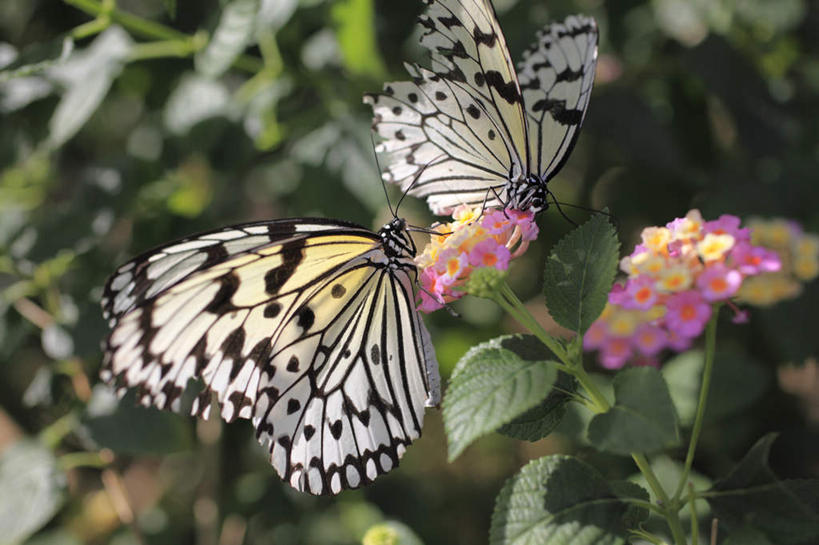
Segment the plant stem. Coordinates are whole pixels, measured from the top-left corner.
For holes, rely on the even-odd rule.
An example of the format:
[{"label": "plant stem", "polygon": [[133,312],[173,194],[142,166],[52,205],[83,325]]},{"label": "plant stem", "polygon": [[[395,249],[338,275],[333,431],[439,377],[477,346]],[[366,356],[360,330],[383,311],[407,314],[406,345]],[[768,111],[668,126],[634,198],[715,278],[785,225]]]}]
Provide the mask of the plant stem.
[{"label": "plant stem", "polygon": [[708,323],[706,329],[705,362],[702,378],[702,383],[698,401],[696,414],[686,457],[683,472],[673,497],[675,501],[679,500],[687,482],[694,458],[696,448],[702,428],[713,368],[715,351],[717,323],[719,306],[716,306]]},{"label": "plant stem", "polygon": [[[522,325],[528,329],[556,355],[565,365],[565,371],[576,377],[578,381],[591,398],[591,403],[586,405],[597,414],[606,413],[612,406],[582,366],[582,350],[568,350],[555,338],[549,335],[529,312],[505,281],[493,299]],[[675,545],[687,545],[686,537],[679,515],[679,498],[677,494],[672,498],[666,493],[644,453],[632,452],[631,456],[661,505],[654,510],[660,512],[667,522]],[[713,364],[713,349],[717,319],[713,317],[708,327],[707,346],[710,350],[708,356]],[[701,394],[700,405],[704,411],[704,398]],[[710,365],[707,358],[706,368],[710,377]],[[697,427],[694,442],[699,433]],[[689,453],[693,460],[693,450]],[[698,420],[702,419],[698,411]]]},{"label": "plant stem", "polygon": [[111,461],[102,456],[97,452],[75,452],[73,453],[65,454],[58,459],[59,466],[64,470],[68,470],[79,467],[88,467],[99,468],[107,466]]},{"label": "plant stem", "polygon": [[52,423],[39,433],[40,440],[47,446],[52,449],[56,448],[65,436],[74,431],[80,421],[75,412],[69,412]]},{"label": "plant stem", "polygon": [[169,27],[128,13],[115,8],[111,9],[101,3],[94,0],[62,0],[66,3],[90,15],[96,16],[107,14],[111,21],[119,24],[136,34],[145,38],[164,40],[172,40],[187,39],[188,35]]},{"label": "plant stem", "polygon": [[501,288],[499,296],[495,301],[506,310],[522,325],[528,329],[562,361],[567,367],[573,367],[567,352],[558,340],[547,333],[532,315],[505,281]]},{"label": "plant stem", "polygon": [[[191,44],[191,50],[182,55],[183,47],[179,45],[167,50],[167,56],[188,56],[202,48],[208,41],[198,39],[196,34],[192,36],[167,26],[120,10],[106,2],[99,2],[95,0],[63,0],[63,2],[99,19],[90,23],[90,30],[83,27],[76,27],[86,33],[91,30],[99,32],[112,23],[118,24],[140,37],[166,42],[162,47],[168,47],[168,42],[187,43]],[[238,56],[232,65],[241,70],[253,73],[260,71],[263,67],[263,63],[259,58],[244,54]],[[156,50],[148,54],[143,54],[137,58],[153,58],[159,56]]]},{"label": "plant stem", "polygon": [[688,497],[691,513],[691,545],[698,545],[699,534],[698,519],[696,511],[696,499],[693,487],[690,483],[688,489]]}]

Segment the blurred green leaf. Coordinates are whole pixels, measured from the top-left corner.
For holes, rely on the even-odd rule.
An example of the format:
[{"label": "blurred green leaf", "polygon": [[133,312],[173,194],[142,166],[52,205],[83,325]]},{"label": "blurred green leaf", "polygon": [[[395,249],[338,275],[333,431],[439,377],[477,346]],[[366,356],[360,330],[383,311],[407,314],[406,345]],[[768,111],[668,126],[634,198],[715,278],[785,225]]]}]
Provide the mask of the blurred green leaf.
[{"label": "blurred green leaf", "polygon": [[500,337],[474,347],[461,358],[452,374],[443,404],[443,417],[449,443],[449,460],[453,460],[475,439],[508,423],[543,400],[549,393],[557,377],[556,367],[550,364],[550,355],[534,337],[517,335]]},{"label": "blurred green leaf", "polygon": [[49,131],[48,144],[52,147],[59,147],[72,137],[87,121],[96,110],[106,95],[113,81],[120,73],[133,44],[129,35],[120,27],[112,26],[96,37],[90,46],[83,50],[76,51],[64,62],[48,69],[49,75],[61,83],[65,90],[49,122]]},{"label": "blurred green leaf", "polygon": [[595,215],[589,221],[572,231],[555,245],[546,263],[544,278],[544,291],[549,312],[556,322],[573,331],[584,332],[599,315],[605,306],[615,276],[619,255],[619,243],[615,230],[603,215]]},{"label": "blurred green leaf", "polygon": [[[1,86],[11,80],[30,76],[37,74],[64,62],[69,59],[74,49],[74,41],[70,36],[44,44],[40,44],[36,51],[36,61],[30,52],[25,52],[0,71],[0,90],[6,92],[7,88]],[[59,45],[59,49],[55,48]]]},{"label": "blurred green leaf", "polygon": [[193,441],[188,418],[154,408],[146,408],[135,404],[133,390],[117,402],[112,398],[113,394],[108,389],[94,389],[94,397],[89,404],[89,412],[83,418],[83,434],[99,448],[109,448],[116,453],[125,454],[157,455],[188,450],[192,447]]},{"label": "blurred green leaf", "polygon": [[760,439],[726,477],[716,482],[707,499],[717,517],[727,525],[739,527],[746,525],[761,532],[778,545],[807,545],[819,541],[819,479],[789,480],[779,480],[769,467],[768,462],[771,447],[776,438],[776,434],[768,434]]},{"label": "blurred green leaf", "polygon": [[382,81],[387,73],[376,44],[375,29],[373,24],[374,14],[373,0],[341,0],[334,3],[332,9],[332,16],[337,28],[337,37],[343,59],[344,65],[352,74],[367,76]]},{"label": "blurred green leaf", "polygon": [[210,78],[220,77],[233,63],[240,54],[247,48],[255,32],[256,16],[259,9],[259,0],[232,0],[224,6],[217,26],[211,38],[206,47],[195,55],[195,66],[198,72]]},{"label": "blurred green leaf", "polygon": [[497,498],[490,529],[490,545],[525,545],[532,544],[567,545],[618,545],[626,543],[627,523],[634,522],[634,512],[630,510],[627,504],[620,500],[609,485],[596,470],[575,458],[561,455],[554,455],[541,458],[529,463],[516,475],[507,481]]},{"label": "blurred green leaf", "polygon": [[63,503],[63,492],[65,485],[65,477],[57,468],[56,461],[51,451],[35,441],[24,439],[13,444],[4,451],[0,457],[0,543],[7,545],[21,542],[47,523],[54,515]]},{"label": "blurred green leaf", "polygon": [[185,134],[195,125],[200,122],[213,117],[229,115],[232,109],[230,94],[226,86],[222,83],[198,74],[188,73],[181,78],[165,105],[163,119],[165,127],[172,133],[179,135]]},{"label": "blurred green leaf", "polygon": [[[711,386],[706,404],[705,419],[713,421],[746,409],[755,403],[769,387],[771,377],[769,372],[758,362],[745,353],[727,350],[718,350],[716,354]],[[662,374],[668,384],[669,391],[682,426],[689,426],[693,424],[697,406],[702,373],[704,366],[704,352],[697,350],[692,350],[676,356],[663,365]]]},{"label": "blurred green leaf", "polygon": [[594,416],[589,426],[588,437],[592,444],[600,450],[621,454],[627,454],[631,452],[653,452],[679,444],[680,439],[674,407],[666,384],[658,370],[648,367],[638,367],[620,371],[614,379],[615,404],[608,412]]}]

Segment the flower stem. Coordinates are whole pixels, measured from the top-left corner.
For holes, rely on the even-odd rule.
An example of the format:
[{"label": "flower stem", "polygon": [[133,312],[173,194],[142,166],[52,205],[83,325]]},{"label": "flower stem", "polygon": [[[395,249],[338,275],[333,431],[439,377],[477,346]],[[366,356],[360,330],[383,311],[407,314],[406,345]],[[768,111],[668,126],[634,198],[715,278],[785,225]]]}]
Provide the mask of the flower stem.
[{"label": "flower stem", "polygon": [[[145,50],[137,53],[137,59],[150,58],[161,56],[187,56],[193,54],[208,42],[197,35],[190,35],[165,25],[125,12],[114,7],[114,3],[107,0],[100,2],[96,0],[63,0],[63,2],[97,18],[96,20],[76,28],[74,32],[79,34],[74,37],[83,37],[100,32],[113,23],[119,24],[137,36],[154,40],[158,40],[162,43],[157,48]],[[259,58],[244,54],[236,57],[233,64],[234,67],[247,72],[255,73],[263,69],[263,63]],[[159,55],[163,50],[168,55]]]},{"label": "flower stem", "polygon": [[558,339],[548,334],[531,314],[506,282],[503,282],[499,295],[495,299],[497,303],[505,309],[510,314],[522,325],[528,329],[545,345],[567,366],[572,367],[567,351]]},{"label": "flower stem", "polygon": [[679,500],[688,480],[693,461],[698,440],[701,433],[713,369],[716,340],[717,323],[719,306],[715,306],[712,316],[707,325],[706,330],[705,363],[702,378],[702,383],[695,418],[684,466],[683,472],[673,497],[675,501]]}]

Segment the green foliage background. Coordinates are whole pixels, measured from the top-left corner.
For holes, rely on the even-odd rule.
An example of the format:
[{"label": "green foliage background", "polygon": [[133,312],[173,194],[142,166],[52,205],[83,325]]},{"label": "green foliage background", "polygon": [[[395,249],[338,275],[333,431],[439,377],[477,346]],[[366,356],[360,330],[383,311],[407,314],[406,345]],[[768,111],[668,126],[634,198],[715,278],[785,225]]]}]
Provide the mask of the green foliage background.
[{"label": "green foliage background", "polygon": [[[422,2],[375,0],[119,0],[117,10],[140,18],[93,21],[98,0],[4,0],[0,5],[0,408],[0,448],[33,448],[19,438],[38,436],[54,452],[18,455],[16,463],[41,483],[52,466],[60,470],[38,496],[0,471],[0,497],[20,500],[0,507],[2,536],[9,536],[7,524],[38,512],[45,527],[30,543],[356,543],[370,525],[388,517],[405,522],[428,544],[486,542],[493,500],[505,480],[530,458],[553,452],[571,452],[607,469],[607,478],[627,478],[633,469],[627,459],[598,454],[575,432],[585,415],[570,413],[556,433],[533,444],[491,434],[448,465],[440,411],[429,411],[423,437],[407,453],[399,468],[367,488],[332,499],[300,495],[279,482],[247,424],[196,423],[188,418],[135,408],[126,400],[117,409],[96,385],[105,328],[98,305],[102,284],[117,264],[141,251],[183,235],[236,222],[302,215],[338,217],[376,228],[389,217],[371,150],[369,109],[361,103],[362,93],[380,90],[382,82],[407,78],[401,63],[425,60],[414,21]],[[584,129],[570,161],[552,183],[560,201],[612,211],[625,247],[632,246],[642,226],[664,223],[696,206],[710,219],[722,214],[785,216],[819,233],[819,4],[805,0],[617,0],[505,0],[495,2],[513,57],[517,59],[541,26],[577,11],[597,17],[601,31],[599,70]],[[773,450],[773,469],[782,476],[819,475],[819,436],[806,408],[777,386],[777,367],[817,355],[816,285],[796,301],[754,312],[750,326],[722,325],[714,397],[696,469],[722,477],[764,431],[784,431]],[[458,305],[461,320],[440,312],[428,320],[445,377],[470,346],[515,329],[490,302],[467,298]],[[572,226],[552,210],[540,218],[542,237],[513,268],[511,282],[523,300],[537,298],[546,252]],[[684,424],[690,384],[702,363],[689,353],[663,371]],[[111,490],[126,490],[136,518],[129,526],[110,499]],[[400,212],[417,225],[432,222],[423,203],[406,199]]]}]

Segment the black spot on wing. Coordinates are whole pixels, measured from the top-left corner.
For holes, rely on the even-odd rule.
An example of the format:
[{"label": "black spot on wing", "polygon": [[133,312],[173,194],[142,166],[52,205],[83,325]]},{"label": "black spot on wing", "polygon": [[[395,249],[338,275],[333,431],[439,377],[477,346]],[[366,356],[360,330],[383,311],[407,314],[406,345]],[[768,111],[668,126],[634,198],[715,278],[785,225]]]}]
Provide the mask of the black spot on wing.
[{"label": "black spot on wing", "polygon": [[272,302],[266,306],[263,312],[264,317],[269,318],[275,318],[280,312],[282,307],[280,303],[276,302]]},{"label": "black spot on wing", "polygon": [[297,325],[306,331],[312,326],[315,320],[315,315],[313,311],[307,306],[303,306],[297,313]]},{"label": "black spot on wing", "polygon": [[343,425],[341,420],[338,420],[331,424],[329,428],[333,438],[337,440],[340,439],[343,429]]},{"label": "black spot on wing", "polygon": [[313,436],[314,435],[316,430],[314,426],[308,424],[304,426],[304,435],[305,439],[309,441]]},{"label": "black spot on wing", "polygon": [[498,71],[490,70],[485,73],[486,81],[490,87],[494,88],[499,95],[510,104],[520,103],[522,100],[515,81],[505,81],[502,74]]},{"label": "black spot on wing", "polygon": [[[343,285],[339,284],[334,284],[331,290],[332,297],[337,299],[343,297],[346,293],[346,289]],[[399,138],[402,139],[404,138]]]},{"label": "black spot on wing", "polygon": [[265,274],[265,288],[267,292],[272,295],[277,294],[281,288],[294,273],[304,257],[303,249],[305,244],[305,239],[298,239],[284,244],[280,254],[283,260],[282,264],[277,267],[272,269]]},{"label": "black spot on wing", "polygon": [[297,356],[293,355],[290,359],[286,367],[287,371],[292,372],[297,372],[299,369],[299,360]]},{"label": "black spot on wing", "polygon": [[474,104],[470,104],[466,109],[467,112],[472,118],[477,119],[480,117],[480,111],[478,107]]},{"label": "black spot on wing", "polygon": [[541,111],[547,111],[555,121],[563,125],[577,125],[582,122],[583,114],[582,110],[565,108],[565,101],[554,99],[542,99],[532,105],[532,111],[536,112]]},{"label": "black spot on wing", "polygon": [[295,413],[301,408],[301,404],[298,399],[292,398],[288,401],[287,410],[287,414],[290,415]]},{"label": "black spot on wing", "polygon": [[487,33],[483,33],[476,25],[473,31],[473,37],[477,45],[483,44],[491,48],[495,47],[497,39],[497,35],[493,32]]},{"label": "black spot on wing", "polygon": [[205,311],[215,314],[223,314],[239,308],[232,304],[231,299],[238,289],[239,285],[239,278],[233,271],[217,279],[220,285],[219,289],[212,299],[205,308]]}]

